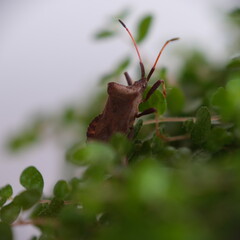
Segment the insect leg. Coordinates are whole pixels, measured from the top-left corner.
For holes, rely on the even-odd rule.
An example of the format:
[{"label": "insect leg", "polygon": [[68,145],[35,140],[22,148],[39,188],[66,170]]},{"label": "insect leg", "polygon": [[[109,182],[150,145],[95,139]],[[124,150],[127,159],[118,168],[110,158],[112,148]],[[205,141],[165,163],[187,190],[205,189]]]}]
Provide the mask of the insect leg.
[{"label": "insect leg", "polygon": [[142,112],[138,114],[137,114],[136,118],[138,118],[142,116],[150,114],[156,112],[156,109],[152,108],[148,108],[150,109],[147,109]]},{"label": "insect leg", "polygon": [[128,83],[128,87],[129,86],[133,85],[133,82],[131,78],[127,72],[124,73],[127,83]]},{"label": "insect leg", "polygon": [[162,84],[163,84],[163,94],[165,98],[166,96],[166,92],[165,85],[163,80],[158,80],[158,81],[154,83],[154,84],[150,89],[147,94],[146,97],[143,101],[143,102],[147,101],[157,88]]}]

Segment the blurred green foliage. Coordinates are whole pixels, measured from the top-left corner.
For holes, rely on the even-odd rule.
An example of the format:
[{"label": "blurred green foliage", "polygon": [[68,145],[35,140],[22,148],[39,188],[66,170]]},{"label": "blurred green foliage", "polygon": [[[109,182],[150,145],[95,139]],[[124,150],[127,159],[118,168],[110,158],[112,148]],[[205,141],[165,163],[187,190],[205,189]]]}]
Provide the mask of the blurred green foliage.
[{"label": "blurred green foliage", "polygon": [[136,39],[136,43],[138,43],[138,44],[144,40],[148,34],[151,26],[152,25],[153,17],[152,15],[148,15],[146,16],[140,20],[138,26]]},{"label": "blurred green foliage", "polygon": [[0,189],[0,206],[1,206],[12,196],[13,192],[11,185],[9,185],[9,184],[5,186]]},{"label": "blurred green foliage", "polygon": [[9,240],[13,239],[13,235],[11,229],[11,228],[8,224],[0,222],[0,226],[1,240]]},{"label": "blurred green foliage", "polygon": [[[156,90],[151,96],[148,100],[148,101],[141,103],[139,107],[139,111],[141,112],[147,109],[151,108],[155,108],[157,110],[158,114],[162,115],[165,112],[166,108],[166,100],[162,92],[158,90]],[[145,92],[146,93],[149,91],[151,87],[149,86],[148,86]],[[144,97],[146,97],[146,94],[145,94],[144,93]]]},{"label": "blurred green foliage", "polygon": [[196,117],[196,121],[191,131],[191,138],[194,144],[202,145],[205,141],[207,141],[211,128],[211,118],[210,113],[206,107],[201,107],[197,112]]},{"label": "blurred green foliage", "polygon": [[[140,106],[140,111],[154,106],[162,116],[159,128],[165,139],[156,135],[155,124],[146,123],[154,119],[154,115],[136,122],[132,140],[118,133],[107,143],[93,142],[85,143],[85,132],[90,121],[102,108],[106,99],[106,82],[118,79],[124,70],[130,66],[131,58],[126,58],[112,71],[101,78],[101,85],[104,85],[104,93],[99,93],[89,106],[87,111],[81,111],[78,106],[70,106],[54,116],[46,116],[39,121],[30,125],[18,135],[10,139],[9,147],[13,152],[22,149],[44,138],[45,129],[53,128],[58,139],[72,136],[71,141],[66,144],[67,151],[66,156],[68,163],[80,167],[85,167],[84,175],[68,180],[59,180],[53,188],[52,196],[42,196],[44,182],[41,173],[33,166],[26,168],[20,176],[20,183],[26,189],[11,199],[13,192],[10,185],[0,188],[0,240],[13,240],[11,227],[18,223],[18,214],[32,207],[29,219],[40,231],[40,235],[32,238],[42,240],[66,239],[70,240],[79,239],[127,239],[209,240],[236,240],[240,238],[240,149],[240,76],[239,57],[234,57],[224,66],[217,66],[209,61],[200,51],[186,51],[185,59],[174,84],[168,81],[167,69],[159,67],[153,77],[152,83],[160,78],[165,80],[167,87],[167,98],[158,89],[148,101]],[[153,19],[151,15],[141,17],[137,25],[137,41],[142,43],[148,35]],[[108,26],[96,34],[96,38],[104,39],[114,36]],[[239,24],[239,8],[228,15],[235,25]]]}]

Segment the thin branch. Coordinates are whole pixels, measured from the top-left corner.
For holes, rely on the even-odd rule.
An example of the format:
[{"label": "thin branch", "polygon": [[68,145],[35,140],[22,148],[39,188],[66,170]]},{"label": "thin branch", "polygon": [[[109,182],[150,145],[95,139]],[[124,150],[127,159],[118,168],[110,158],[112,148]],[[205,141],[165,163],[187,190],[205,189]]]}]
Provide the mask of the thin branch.
[{"label": "thin branch", "polygon": [[[156,119],[144,121],[143,124],[144,125],[146,125],[158,123],[171,122],[184,122],[188,120],[191,120],[196,121],[196,118],[194,117],[169,117],[164,118],[161,118],[157,120]],[[211,118],[211,122],[220,120],[220,117],[218,116],[214,116],[212,117]]]},{"label": "thin branch", "polygon": [[191,138],[190,137],[190,135],[188,134],[184,135],[182,135],[170,137],[166,137],[166,141],[171,142],[175,141],[179,141],[187,139]]},{"label": "thin branch", "polygon": [[[23,220],[21,219],[16,222],[12,223],[13,228],[14,226],[29,225],[44,225],[49,224],[47,225],[57,226],[59,225],[58,221],[55,220],[51,218],[35,218],[37,219],[27,220]],[[44,204],[49,204],[53,201],[51,200],[41,200],[37,203]],[[64,205],[69,205],[74,203],[70,201],[64,201]]]},{"label": "thin branch", "polygon": [[47,204],[45,203],[50,204],[51,202],[51,200],[39,200],[39,203],[43,204]]},{"label": "thin branch", "polygon": [[14,223],[12,223],[12,227],[26,225],[44,225],[49,224],[47,225],[57,226],[59,225],[58,221],[57,221],[53,219],[39,218],[35,218],[37,219],[27,220],[23,220],[21,219]]},{"label": "thin branch", "polygon": [[[53,201],[51,200],[39,200],[39,202],[37,203],[44,204],[49,204]],[[64,205],[69,205],[74,203],[70,201],[64,201]]]}]

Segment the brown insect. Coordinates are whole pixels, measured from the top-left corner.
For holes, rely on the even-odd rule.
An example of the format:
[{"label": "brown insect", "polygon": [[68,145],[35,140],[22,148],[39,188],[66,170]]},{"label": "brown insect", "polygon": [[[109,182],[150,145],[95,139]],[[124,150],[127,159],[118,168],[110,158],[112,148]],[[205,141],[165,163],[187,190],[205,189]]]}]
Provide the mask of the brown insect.
[{"label": "brown insect", "polygon": [[[152,75],[154,71],[158,61],[164,49],[169,43],[173,41],[178,40],[178,38],[174,38],[169,40],[164,44],[159,53],[152,68],[146,78],[145,70],[137,45],[131,33],[124,23],[120,19],[119,21],[126,30],[130,36],[132,40],[138,56],[140,62],[141,78],[140,80],[133,82],[131,78],[127,72],[124,73],[128,86],[123,85],[115,82],[108,83],[107,91],[109,95],[104,109],[102,113],[93,119],[88,128],[87,133],[87,139],[90,140],[94,139],[95,140],[108,141],[111,136],[115,133],[119,132],[124,134],[131,138],[133,134],[133,127],[135,119],[140,117],[144,115],[150,114],[157,111],[153,108],[150,108],[140,113],[139,113],[138,109],[140,103],[147,101],[154,92],[163,82],[163,80],[158,80],[150,89],[147,94],[145,98],[143,98],[143,94]],[[166,95],[165,90],[162,94]]]}]

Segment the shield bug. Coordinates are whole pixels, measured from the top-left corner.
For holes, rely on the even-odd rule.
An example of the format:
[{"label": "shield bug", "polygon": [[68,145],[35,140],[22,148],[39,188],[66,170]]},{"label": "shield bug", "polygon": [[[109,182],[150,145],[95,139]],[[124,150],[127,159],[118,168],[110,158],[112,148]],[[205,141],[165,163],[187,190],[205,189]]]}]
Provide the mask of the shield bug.
[{"label": "shield bug", "polygon": [[[93,119],[88,128],[87,133],[87,140],[93,140],[108,141],[111,136],[115,133],[119,132],[124,134],[131,138],[133,132],[133,128],[135,119],[140,117],[144,115],[150,114],[156,111],[154,108],[150,108],[140,113],[138,109],[140,103],[148,100],[149,98],[160,85],[164,83],[162,79],[155,82],[148,92],[144,99],[143,94],[154,71],[158,61],[163,51],[168,44],[173,41],[178,40],[178,38],[174,38],[167,41],[163,46],[159,52],[157,57],[150,71],[146,77],[145,70],[141,56],[138,47],[134,38],[129,30],[125,24],[120,20],[119,21],[126,30],[131,38],[137,53],[139,60],[141,74],[141,78],[135,82],[131,79],[130,75],[126,72],[124,74],[127,82],[127,86],[114,82],[108,83],[107,94],[108,92],[108,98],[102,113]],[[166,95],[165,89],[163,94]]]}]

